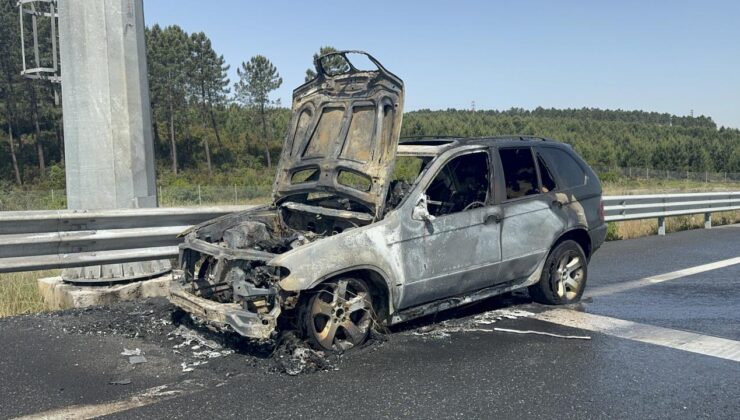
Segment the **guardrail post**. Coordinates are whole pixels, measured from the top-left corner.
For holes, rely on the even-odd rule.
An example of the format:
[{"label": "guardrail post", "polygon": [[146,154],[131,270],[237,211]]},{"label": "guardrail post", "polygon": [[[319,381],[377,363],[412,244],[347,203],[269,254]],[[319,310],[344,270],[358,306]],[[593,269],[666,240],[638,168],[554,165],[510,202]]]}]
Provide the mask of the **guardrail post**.
[{"label": "guardrail post", "polygon": [[712,225],[712,213],[708,212],[704,214],[704,228],[707,229],[711,229]]},{"label": "guardrail post", "polygon": [[665,217],[659,217],[658,220],[658,234],[662,236],[666,235]]}]

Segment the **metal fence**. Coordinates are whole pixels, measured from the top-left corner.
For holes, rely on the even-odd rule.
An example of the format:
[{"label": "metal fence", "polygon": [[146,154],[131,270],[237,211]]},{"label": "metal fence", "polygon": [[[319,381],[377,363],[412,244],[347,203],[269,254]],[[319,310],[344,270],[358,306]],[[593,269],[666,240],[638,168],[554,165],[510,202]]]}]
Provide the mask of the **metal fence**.
[{"label": "metal fence", "polygon": [[658,234],[665,235],[665,218],[668,217],[695,214],[704,214],[705,220],[705,227],[711,227],[711,214],[717,212],[740,210],[740,192],[709,192],[707,193],[673,194],[604,196],[604,212],[606,221],[624,221],[642,219],[658,219]]},{"label": "metal fence", "polygon": [[148,260],[177,256],[179,239],[177,235],[192,225],[223,215],[247,209],[253,206],[220,206],[216,207],[130,209],[98,210],[73,210],[0,212],[0,272],[24,271]]},{"label": "metal fence", "polygon": [[[193,186],[180,186],[158,187],[158,193],[159,207],[183,207],[209,205],[244,205],[268,201],[271,194],[271,186],[216,186],[197,185]],[[14,191],[0,192],[0,211],[51,210],[57,210],[66,209],[66,189],[53,189],[51,190]]]},{"label": "metal fence", "polygon": [[[170,207],[212,205],[244,205],[268,201],[271,194],[271,185],[247,186],[217,186],[196,185],[192,186],[158,186],[159,207]],[[740,173],[724,172],[720,173],[714,172],[675,171],[633,167],[605,167],[596,165],[592,167],[600,176],[605,179],[612,175],[619,178],[650,180],[678,180],[711,183],[723,182],[728,183],[740,182]],[[57,210],[66,208],[66,193],[64,189],[54,190],[14,191],[0,192],[0,211],[45,210]]]},{"label": "metal fence", "polygon": [[610,175],[631,179],[658,180],[668,180],[689,181],[709,183],[718,182],[740,182],[740,173],[734,172],[719,172],[679,170],[669,170],[639,167],[612,167],[592,165],[592,167],[600,177],[606,178]]},{"label": "metal fence", "polygon": [[[0,272],[23,271],[138,261],[173,257],[177,255],[178,234],[190,226],[218,216],[249,208],[251,206],[220,206],[210,207],[99,210],[88,211],[74,210],[0,212]],[[723,193],[669,194],[654,195],[604,196],[606,221],[620,221],[640,219],[658,218],[662,227],[660,234],[665,234],[664,223],[666,217],[693,214],[705,214],[706,227],[711,227],[711,212],[740,210],[740,192]]]}]

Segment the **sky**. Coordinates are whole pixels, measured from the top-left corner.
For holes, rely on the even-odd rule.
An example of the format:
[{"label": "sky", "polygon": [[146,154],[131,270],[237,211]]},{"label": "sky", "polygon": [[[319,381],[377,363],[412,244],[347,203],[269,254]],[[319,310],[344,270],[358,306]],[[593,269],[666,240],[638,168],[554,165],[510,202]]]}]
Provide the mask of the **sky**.
[{"label": "sky", "polygon": [[672,1],[625,0],[613,1],[495,1],[382,0],[346,1],[143,0],[146,24],[178,25],[188,32],[204,31],[217,51],[231,66],[229,77],[234,84],[238,65],[261,53],[274,63],[285,82],[271,97],[289,106],[293,89],[303,82],[306,68],[312,67],[312,55],[322,46],[366,50],[405,82],[406,91],[405,109],[469,109],[474,101],[476,109],[544,108],[599,108],[666,112],[678,115],[708,115],[721,126],[740,127],[740,0]]}]

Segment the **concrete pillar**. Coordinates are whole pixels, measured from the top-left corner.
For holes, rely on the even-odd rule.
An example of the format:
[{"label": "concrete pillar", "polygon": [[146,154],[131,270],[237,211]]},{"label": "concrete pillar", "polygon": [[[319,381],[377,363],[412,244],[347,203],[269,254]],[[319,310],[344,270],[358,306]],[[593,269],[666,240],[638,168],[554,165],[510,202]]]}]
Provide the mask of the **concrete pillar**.
[{"label": "concrete pillar", "polygon": [[665,219],[664,217],[659,217],[658,220],[658,234],[660,235],[664,235],[666,234],[666,230]]},{"label": "concrete pillar", "polygon": [[[65,0],[59,2],[59,30],[65,140],[65,159],[68,208],[73,209],[140,208],[157,206],[153,142],[145,49],[143,7],[142,0]],[[64,280],[81,281],[103,277],[103,281],[145,277],[169,270],[169,261],[124,264],[65,271]]]}]

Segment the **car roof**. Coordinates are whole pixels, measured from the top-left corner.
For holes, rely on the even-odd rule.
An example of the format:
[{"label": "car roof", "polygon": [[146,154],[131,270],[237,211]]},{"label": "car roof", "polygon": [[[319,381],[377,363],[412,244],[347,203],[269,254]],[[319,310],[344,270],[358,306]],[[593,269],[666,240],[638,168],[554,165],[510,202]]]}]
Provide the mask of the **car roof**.
[{"label": "car roof", "polygon": [[506,136],[496,136],[467,138],[463,137],[412,137],[402,138],[398,146],[397,155],[402,156],[436,156],[450,149],[464,146],[479,145],[520,146],[524,145],[529,146],[545,142],[552,145],[556,145],[567,148],[564,144],[548,138],[535,136],[523,135],[510,135]]}]

